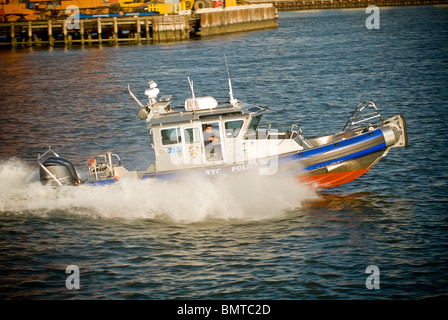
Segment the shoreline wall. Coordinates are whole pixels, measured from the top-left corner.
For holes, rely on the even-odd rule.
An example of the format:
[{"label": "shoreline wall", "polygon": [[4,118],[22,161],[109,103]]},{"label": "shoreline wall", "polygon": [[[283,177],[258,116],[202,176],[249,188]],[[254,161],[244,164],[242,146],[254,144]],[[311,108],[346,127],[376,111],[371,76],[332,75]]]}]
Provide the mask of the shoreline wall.
[{"label": "shoreline wall", "polygon": [[152,23],[152,31],[153,35],[152,40],[155,42],[164,42],[181,41],[190,39],[190,33],[189,20],[188,16],[182,15],[171,15],[169,16],[158,16],[153,18]]},{"label": "shoreline wall", "polygon": [[261,29],[274,28],[278,28],[278,17],[277,10],[272,3],[267,4],[247,5],[233,7],[210,9],[202,9],[197,11],[196,14],[200,20],[201,30],[200,32],[201,36],[207,36],[230,33],[236,32],[257,30]]}]

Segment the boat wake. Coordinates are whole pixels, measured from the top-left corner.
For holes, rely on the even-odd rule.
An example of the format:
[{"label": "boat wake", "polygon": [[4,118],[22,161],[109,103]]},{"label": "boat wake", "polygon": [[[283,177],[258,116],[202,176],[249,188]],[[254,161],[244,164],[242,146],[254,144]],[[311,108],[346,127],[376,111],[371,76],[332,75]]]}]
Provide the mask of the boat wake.
[{"label": "boat wake", "polygon": [[303,201],[317,198],[316,192],[307,186],[300,184],[292,177],[262,176],[255,173],[218,177],[214,180],[193,176],[181,181],[163,181],[152,179],[138,181],[138,180],[122,178],[119,183],[94,187],[86,185],[74,187],[70,186],[57,187],[41,184],[37,170],[15,158],[0,162],[0,214],[32,214],[46,216],[53,214],[87,215],[92,217],[138,219],[170,219],[174,221],[187,223],[215,219],[259,220],[279,217],[290,211],[301,207]]}]

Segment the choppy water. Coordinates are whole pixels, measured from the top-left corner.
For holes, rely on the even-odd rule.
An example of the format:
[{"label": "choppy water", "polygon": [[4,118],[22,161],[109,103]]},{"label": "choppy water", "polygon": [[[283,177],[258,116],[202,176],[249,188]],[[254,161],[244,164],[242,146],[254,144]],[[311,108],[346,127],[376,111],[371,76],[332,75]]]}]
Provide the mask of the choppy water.
[{"label": "choppy water", "polygon": [[[400,299],[447,298],[448,248],[447,146],[448,54],[448,6],[380,8],[380,30],[368,30],[365,26],[366,15],[363,9],[310,11],[280,13],[278,29],[230,35],[164,45],[27,48],[0,51],[0,140],[0,298],[5,299],[372,299]],[[194,80],[196,95],[211,95],[220,100],[228,99],[224,53],[228,57],[236,98],[271,107],[264,122],[299,122],[306,137],[338,132],[357,103],[366,100],[375,100],[385,118],[402,112],[407,119],[410,147],[393,150],[364,176],[349,184],[325,191],[315,191],[291,181],[274,178],[245,177],[218,180],[215,184],[197,180],[178,183],[147,181],[141,182],[127,181],[106,187],[50,188],[37,182],[36,156],[50,145],[82,169],[91,155],[108,150],[116,151],[130,170],[147,167],[153,156],[145,123],[137,119],[138,107],[127,93],[127,82],[143,101],[147,80],[155,79],[163,94],[172,94],[179,105],[190,95],[187,76]],[[80,270],[80,290],[67,290],[65,268],[76,264]],[[374,264],[380,269],[380,289],[367,290],[365,269]]]}]

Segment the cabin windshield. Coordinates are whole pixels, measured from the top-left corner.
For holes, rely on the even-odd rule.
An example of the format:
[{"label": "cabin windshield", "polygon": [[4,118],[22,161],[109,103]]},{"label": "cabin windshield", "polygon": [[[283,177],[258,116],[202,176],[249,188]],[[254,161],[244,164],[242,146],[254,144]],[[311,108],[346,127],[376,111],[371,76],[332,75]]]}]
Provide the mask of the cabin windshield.
[{"label": "cabin windshield", "polygon": [[258,125],[261,119],[261,115],[254,117],[251,121],[249,125],[248,130],[250,130],[255,131],[258,127]]},{"label": "cabin windshield", "polygon": [[259,116],[254,117],[249,124],[248,128],[244,135],[244,139],[253,139],[257,137],[257,130],[261,119],[261,115],[257,115]]}]

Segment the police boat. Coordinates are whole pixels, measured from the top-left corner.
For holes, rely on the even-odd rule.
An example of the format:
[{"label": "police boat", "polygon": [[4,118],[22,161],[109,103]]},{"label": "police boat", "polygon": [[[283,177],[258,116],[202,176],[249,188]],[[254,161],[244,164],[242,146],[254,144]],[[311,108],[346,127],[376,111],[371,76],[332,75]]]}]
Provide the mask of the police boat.
[{"label": "police boat", "polygon": [[363,175],[394,147],[407,147],[408,143],[406,124],[404,116],[399,114],[384,120],[374,102],[368,101],[360,103],[351,114],[340,132],[315,138],[305,138],[300,127],[296,124],[292,124],[285,128],[275,128],[271,125],[263,126],[260,121],[269,108],[263,106],[245,103],[233,97],[231,80],[229,76],[229,101],[222,104],[210,96],[195,97],[193,83],[188,77],[192,96],[185,101],[182,107],[171,107],[172,97],[167,95],[158,96],[160,92],[155,81],[148,82],[149,88],[144,92],[148,97],[148,103],[144,104],[139,101],[128,86],[129,93],[139,106],[138,117],[146,122],[151,140],[151,145],[155,152],[155,161],[143,170],[129,171],[122,165],[119,155],[110,152],[103,155],[90,157],[87,161],[87,178],[81,179],[74,165],[68,160],[60,156],[51,147],[37,159],[40,170],[40,179],[42,183],[52,183],[58,185],[93,185],[114,183],[125,177],[132,177],[136,179],[159,179],[176,180],[192,174],[209,177],[255,171],[262,175],[292,175],[302,182],[309,184],[318,189],[334,187],[347,183]]}]

